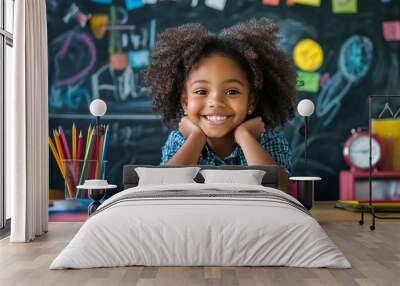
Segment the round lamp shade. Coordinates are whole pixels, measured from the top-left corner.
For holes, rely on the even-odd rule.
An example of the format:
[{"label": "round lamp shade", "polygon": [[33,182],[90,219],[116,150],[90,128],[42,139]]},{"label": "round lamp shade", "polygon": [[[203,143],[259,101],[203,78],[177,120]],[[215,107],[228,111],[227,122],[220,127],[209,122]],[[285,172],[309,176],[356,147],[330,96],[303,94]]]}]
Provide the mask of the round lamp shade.
[{"label": "round lamp shade", "polygon": [[91,114],[97,117],[101,117],[102,116],[106,113],[107,109],[107,105],[106,104],[103,100],[99,99],[96,99],[92,101],[89,108],[90,108],[90,110]]},{"label": "round lamp shade", "polygon": [[306,116],[310,116],[313,114],[314,110],[314,105],[312,101],[308,99],[304,99],[300,101],[297,106],[297,110],[300,115],[305,117]]}]

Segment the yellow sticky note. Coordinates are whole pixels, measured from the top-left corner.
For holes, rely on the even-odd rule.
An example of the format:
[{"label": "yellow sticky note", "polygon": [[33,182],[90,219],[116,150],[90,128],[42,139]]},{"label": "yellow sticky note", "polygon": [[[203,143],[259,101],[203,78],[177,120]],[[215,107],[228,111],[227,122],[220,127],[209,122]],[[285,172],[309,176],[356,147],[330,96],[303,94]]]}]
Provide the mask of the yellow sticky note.
[{"label": "yellow sticky note", "polygon": [[303,84],[296,85],[296,89],[299,91],[314,92],[314,93],[318,92],[319,88],[319,86],[320,74],[315,72],[306,72],[298,71],[297,74],[297,80]]},{"label": "yellow sticky note", "polygon": [[332,0],[332,9],[333,13],[357,13],[358,11],[358,0]]},{"label": "yellow sticky note", "polygon": [[296,4],[301,4],[306,5],[319,7],[321,4],[321,0],[293,0],[293,3]]},{"label": "yellow sticky note", "polygon": [[108,15],[104,14],[96,14],[92,16],[89,21],[89,25],[95,38],[98,39],[102,39],[104,36],[107,30],[107,25],[109,24],[109,20]]},{"label": "yellow sticky note", "polygon": [[299,42],[296,46],[293,53],[294,62],[301,70],[306,71],[316,71],[321,65],[323,61],[323,51],[319,44],[315,41],[311,39],[304,39]]}]

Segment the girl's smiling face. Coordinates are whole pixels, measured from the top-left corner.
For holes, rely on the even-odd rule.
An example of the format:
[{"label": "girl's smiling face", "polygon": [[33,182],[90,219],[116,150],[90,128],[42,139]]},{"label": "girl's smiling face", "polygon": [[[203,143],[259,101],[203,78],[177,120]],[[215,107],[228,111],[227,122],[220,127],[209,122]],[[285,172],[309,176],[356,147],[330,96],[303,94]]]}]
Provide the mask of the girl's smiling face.
[{"label": "girl's smiling face", "polygon": [[188,75],[181,98],[182,107],[189,118],[192,122],[200,127],[207,137],[212,138],[221,138],[228,135],[245,120],[249,109],[253,109],[253,101],[250,95],[250,89],[248,80],[246,75],[237,63],[229,58],[219,54],[213,54],[200,60],[198,64],[192,68]]}]

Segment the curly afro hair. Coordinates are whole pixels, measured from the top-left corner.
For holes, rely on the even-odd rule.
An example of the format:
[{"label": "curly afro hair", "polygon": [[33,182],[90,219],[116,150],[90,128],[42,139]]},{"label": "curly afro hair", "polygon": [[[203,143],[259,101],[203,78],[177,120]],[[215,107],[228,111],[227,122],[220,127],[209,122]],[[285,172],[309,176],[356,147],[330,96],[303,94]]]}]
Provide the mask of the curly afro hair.
[{"label": "curly afro hair", "polygon": [[223,30],[218,34],[210,33],[200,24],[187,24],[174,28],[169,28],[159,34],[149,66],[145,71],[145,83],[150,89],[153,101],[154,110],[163,114],[164,123],[170,127],[176,126],[183,115],[180,99],[188,73],[201,59],[216,53],[230,58],[238,64],[246,74],[250,85],[250,91],[255,97],[256,107],[251,117],[261,116],[267,128],[274,128],[283,124],[293,117],[294,113],[293,105],[295,93],[296,73],[291,58],[278,48],[278,26],[269,19],[263,18],[257,20],[253,19],[245,23],[240,23]]}]

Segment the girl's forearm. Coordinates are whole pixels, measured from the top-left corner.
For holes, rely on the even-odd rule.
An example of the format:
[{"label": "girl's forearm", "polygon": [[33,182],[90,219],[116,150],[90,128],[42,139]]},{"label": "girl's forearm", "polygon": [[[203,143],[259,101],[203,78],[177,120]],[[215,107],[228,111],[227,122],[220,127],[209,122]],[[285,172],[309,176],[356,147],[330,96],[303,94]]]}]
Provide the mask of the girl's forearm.
[{"label": "girl's forearm", "polygon": [[245,156],[248,165],[265,165],[270,164],[279,165],[269,154],[259,143],[256,139],[251,133],[247,132],[242,132],[239,137],[236,141],[240,146]]},{"label": "girl's forearm", "polygon": [[206,137],[201,135],[193,134],[188,137],[185,142],[182,146],[177,152],[167,163],[167,165],[196,165],[198,162],[200,154],[206,142]]}]

